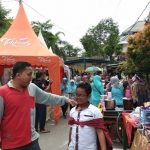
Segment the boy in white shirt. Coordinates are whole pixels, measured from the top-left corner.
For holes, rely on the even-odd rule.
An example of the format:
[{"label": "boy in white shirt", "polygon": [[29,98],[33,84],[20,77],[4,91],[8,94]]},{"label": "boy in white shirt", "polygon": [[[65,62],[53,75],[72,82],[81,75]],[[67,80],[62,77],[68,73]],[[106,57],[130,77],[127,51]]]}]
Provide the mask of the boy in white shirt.
[{"label": "boy in white shirt", "polygon": [[70,113],[70,118],[68,124],[70,124],[69,141],[68,146],[68,150],[96,150],[98,149],[97,142],[97,138],[100,144],[101,150],[108,150],[106,143],[110,146],[110,150],[112,146],[112,143],[109,137],[106,136],[108,136],[108,132],[107,131],[104,127],[103,122],[102,115],[98,108],[93,105],[90,104],[89,101],[91,94],[91,88],[90,84],[86,82],[81,82],[83,83],[79,83],[76,90],[75,100],[77,101],[77,107],[72,108],[71,112]]}]

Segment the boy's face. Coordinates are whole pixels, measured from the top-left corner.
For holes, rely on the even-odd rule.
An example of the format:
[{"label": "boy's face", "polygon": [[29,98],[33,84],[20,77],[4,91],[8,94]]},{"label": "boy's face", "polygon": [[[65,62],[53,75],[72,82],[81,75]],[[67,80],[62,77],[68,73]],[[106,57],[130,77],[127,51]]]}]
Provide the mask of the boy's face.
[{"label": "boy's face", "polygon": [[91,95],[89,94],[88,96],[87,93],[86,94],[85,89],[81,88],[77,88],[76,91],[76,95],[75,99],[79,105],[81,105],[87,103]]}]

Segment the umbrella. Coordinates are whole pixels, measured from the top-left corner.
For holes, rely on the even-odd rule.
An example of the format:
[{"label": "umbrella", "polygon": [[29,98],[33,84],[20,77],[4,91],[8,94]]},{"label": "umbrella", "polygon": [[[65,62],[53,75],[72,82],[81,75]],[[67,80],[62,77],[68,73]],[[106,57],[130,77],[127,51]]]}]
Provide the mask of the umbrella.
[{"label": "umbrella", "polygon": [[93,66],[91,67],[86,68],[85,72],[93,72],[102,71],[102,69],[98,67]]}]

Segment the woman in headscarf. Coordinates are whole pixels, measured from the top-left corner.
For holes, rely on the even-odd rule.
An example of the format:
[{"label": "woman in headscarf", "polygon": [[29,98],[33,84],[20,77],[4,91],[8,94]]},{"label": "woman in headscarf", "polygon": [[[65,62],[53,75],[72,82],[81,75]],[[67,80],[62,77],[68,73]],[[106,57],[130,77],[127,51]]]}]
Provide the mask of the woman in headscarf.
[{"label": "woman in headscarf", "polygon": [[77,78],[75,84],[76,86],[83,81],[81,81],[81,76],[77,76]]},{"label": "woman in headscarf", "polygon": [[[67,78],[63,78],[62,80],[61,87],[62,96],[65,96],[69,98],[69,86],[67,80]],[[68,104],[66,103],[62,106],[61,106],[63,114],[63,116],[66,120],[67,111],[68,107]]]},{"label": "woman in headscarf", "polygon": [[119,105],[123,105],[123,99],[122,101],[123,96],[123,92],[124,88],[122,82],[121,84],[117,76],[113,76],[112,78],[111,76],[110,82],[111,86],[110,91],[112,95],[112,99],[116,100],[116,105],[121,106]]},{"label": "woman in headscarf", "polygon": [[93,83],[91,84],[92,90],[91,96],[90,103],[97,107],[99,105],[100,101],[100,96],[103,95],[104,95],[104,91],[103,86],[101,82],[101,77],[99,75],[95,75],[93,79]]},{"label": "woman in headscarf", "polygon": [[[68,91],[69,89],[69,95],[70,99],[75,100],[75,96],[76,88],[75,81],[74,80],[70,80],[69,86]],[[71,106],[70,104],[70,111],[73,107],[72,104]]]}]

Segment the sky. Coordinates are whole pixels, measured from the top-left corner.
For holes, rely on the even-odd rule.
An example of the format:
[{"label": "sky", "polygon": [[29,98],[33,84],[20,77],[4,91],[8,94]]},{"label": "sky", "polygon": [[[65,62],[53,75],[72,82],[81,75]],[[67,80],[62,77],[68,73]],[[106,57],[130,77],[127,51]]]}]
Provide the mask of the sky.
[{"label": "sky", "polygon": [[[144,20],[148,16],[150,9],[150,3],[145,10],[146,5],[148,4],[149,0],[23,0],[23,5],[27,16],[30,22],[33,21],[37,21],[44,22],[50,19],[52,24],[54,24],[53,28],[52,28],[51,32],[55,33],[60,31],[66,34],[60,36],[61,40],[65,40],[71,44],[75,47],[83,48],[81,42],[80,44],[80,39],[84,36],[87,30],[93,26],[95,26],[99,23],[101,19],[112,18],[116,24],[118,23],[120,34],[126,29],[135,23],[135,22],[141,14],[144,9],[145,9],[144,13],[142,15],[138,20]],[[1,0],[3,6],[7,9],[11,9],[10,17],[15,17],[17,13],[19,8],[19,4],[17,0]]]}]

